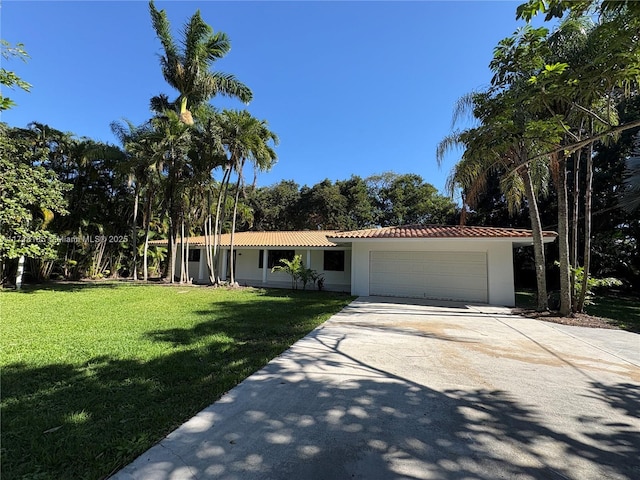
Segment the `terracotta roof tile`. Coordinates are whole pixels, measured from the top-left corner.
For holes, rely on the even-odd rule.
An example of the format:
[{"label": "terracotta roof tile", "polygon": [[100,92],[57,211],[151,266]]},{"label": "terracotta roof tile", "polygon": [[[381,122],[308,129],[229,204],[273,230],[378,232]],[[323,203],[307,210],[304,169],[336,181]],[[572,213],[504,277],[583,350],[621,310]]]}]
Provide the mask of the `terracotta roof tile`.
[{"label": "terracotta roof tile", "polygon": [[[309,230],[307,231],[274,231],[252,232],[236,232],[234,236],[234,247],[334,247],[337,245],[329,241],[326,237],[334,235],[337,231],[315,230]],[[189,237],[189,245],[198,246],[205,246],[205,236]],[[226,247],[230,246],[231,234],[222,234],[220,241],[220,245]],[[162,244],[167,242],[163,239]]]},{"label": "terracotta roof tile", "polygon": [[[237,232],[234,236],[234,247],[333,247],[337,246],[330,239],[340,240],[359,239],[385,239],[468,238],[532,238],[532,230],[509,228],[474,226],[412,225],[400,226],[377,228],[349,231],[321,230],[246,232]],[[206,245],[204,236],[189,238],[190,245],[197,246]],[[230,244],[230,234],[222,234],[220,245],[227,248]],[[543,236],[549,238],[557,236],[556,232],[544,231]],[[165,245],[167,240],[156,240],[149,243],[156,245]]]},{"label": "terracotta roof tile", "polygon": [[[403,238],[530,238],[532,234],[531,230],[508,228],[473,226],[454,226],[432,225],[423,226],[419,225],[407,225],[405,226],[399,226],[340,232],[330,235],[329,238],[336,239],[380,239]],[[558,235],[554,232],[544,231],[542,236],[549,237],[554,237]]]}]

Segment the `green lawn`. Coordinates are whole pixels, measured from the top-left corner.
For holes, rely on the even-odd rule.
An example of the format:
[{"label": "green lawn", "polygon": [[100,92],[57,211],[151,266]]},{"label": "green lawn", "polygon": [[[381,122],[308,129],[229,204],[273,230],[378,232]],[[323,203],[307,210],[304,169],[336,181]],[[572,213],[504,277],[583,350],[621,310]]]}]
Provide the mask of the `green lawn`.
[{"label": "green lawn", "polygon": [[2,417],[1,470],[3,479],[94,479],[104,478],[129,462],[172,430],[248,376],[351,301],[352,297],[324,292],[246,289],[230,290],[223,289],[115,284],[64,285],[0,293],[2,393],[1,399]]},{"label": "green lawn", "polygon": [[[594,298],[595,304],[585,306],[586,313],[603,318],[610,319],[610,323],[622,329],[636,332],[640,332],[640,297],[613,293],[601,293]],[[520,290],[516,292],[516,307],[532,309],[536,307],[536,299],[535,292],[531,290]]]},{"label": "green lawn", "polygon": [[596,316],[612,319],[614,324],[620,328],[631,331],[640,332],[640,298],[627,295],[611,294],[606,296],[596,297],[594,305],[590,305],[586,307],[587,313]]}]

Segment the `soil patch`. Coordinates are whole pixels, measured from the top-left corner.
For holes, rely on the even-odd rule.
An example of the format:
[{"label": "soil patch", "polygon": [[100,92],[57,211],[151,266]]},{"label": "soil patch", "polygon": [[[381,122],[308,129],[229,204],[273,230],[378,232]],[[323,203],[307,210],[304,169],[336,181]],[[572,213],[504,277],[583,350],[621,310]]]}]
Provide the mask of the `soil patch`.
[{"label": "soil patch", "polygon": [[534,310],[518,308],[512,311],[517,314],[527,317],[549,322],[567,325],[579,326],[592,328],[621,329],[618,325],[618,321],[606,318],[594,316],[582,313],[576,313],[569,317],[559,316],[558,312],[551,311],[545,312],[539,312]]}]

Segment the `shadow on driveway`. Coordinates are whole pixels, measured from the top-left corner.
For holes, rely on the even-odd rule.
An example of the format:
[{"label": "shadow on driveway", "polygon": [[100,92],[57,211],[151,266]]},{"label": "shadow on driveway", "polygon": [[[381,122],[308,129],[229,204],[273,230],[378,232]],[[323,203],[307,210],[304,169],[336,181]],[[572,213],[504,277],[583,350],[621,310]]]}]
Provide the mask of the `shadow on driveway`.
[{"label": "shadow on driveway", "polygon": [[[467,339],[451,334],[441,326],[430,332],[427,325],[421,334],[410,328],[378,324],[368,328],[358,327],[376,306],[355,303],[210,406],[116,475],[115,480],[147,479],[368,479],[640,479],[640,423],[636,417],[640,409],[640,385],[610,374],[599,376],[599,369],[580,376],[566,365],[491,357],[468,348],[483,335]],[[430,317],[423,305],[388,304],[375,310],[388,321],[394,316],[411,319],[417,315]],[[480,314],[488,322],[500,322],[503,313],[479,313],[467,308],[471,315],[464,315],[467,324]],[[480,354],[497,364],[495,371],[477,370]],[[457,317],[465,308],[441,311]]]}]

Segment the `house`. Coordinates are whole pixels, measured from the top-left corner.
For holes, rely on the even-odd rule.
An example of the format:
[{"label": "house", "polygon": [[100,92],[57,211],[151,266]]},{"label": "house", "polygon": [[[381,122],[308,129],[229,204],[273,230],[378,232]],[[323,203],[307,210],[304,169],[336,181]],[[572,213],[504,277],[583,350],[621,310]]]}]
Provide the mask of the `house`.
[{"label": "house", "polygon": [[[291,278],[287,273],[270,271],[282,259],[292,260],[295,255],[301,255],[305,267],[313,269],[324,275],[324,286],[325,290],[349,292],[351,283],[351,254],[349,245],[338,245],[328,240],[328,236],[337,234],[337,231],[310,230],[306,231],[236,232],[234,238],[235,279],[240,285],[291,288]],[[188,276],[196,283],[208,283],[208,277],[205,250],[205,238],[202,236],[189,238],[189,264]],[[223,234],[220,239],[221,257],[221,268],[220,277],[224,280],[229,280],[229,266],[231,234]],[[180,252],[178,252],[178,262],[180,259]]]},{"label": "house", "polygon": [[[410,225],[350,231],[308,231],[240,232],[234,235],[235,279],[242,285],[276,287],[290,287],[291,281],[287,273],[270,271],[282,258],[292,259],[294,255],[301,255],[305,266],[325,275],[324,289],[335,291],[343,291],[360,296],[374,295],[452,300],[510,306],[515,304],[513,248],[533,244],[532,231],[520,229],[470,226],[414,226]],[[206,262],[204,237],[190,238],[189,275],[195,283],[206,283],[208,276]],[[229,271],[230,234],[221,236],[222,263],[221,278],[227,279]],[[554,242],[556,232],[544,231],[544,243]]]}]

